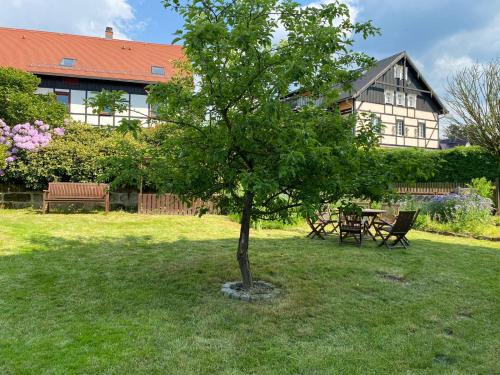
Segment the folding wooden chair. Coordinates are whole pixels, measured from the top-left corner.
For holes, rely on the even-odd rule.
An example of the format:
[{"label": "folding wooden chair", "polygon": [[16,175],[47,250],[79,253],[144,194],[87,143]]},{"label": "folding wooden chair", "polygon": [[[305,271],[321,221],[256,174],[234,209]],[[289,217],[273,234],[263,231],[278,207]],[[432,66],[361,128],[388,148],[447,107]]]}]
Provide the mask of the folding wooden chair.
[{"label": "folding wooden chair", "polygon": [[[312,231],[306,236],[310,238],[318,237],[323,240],[328,235],[337,232],[339,224],[338,215],[333,214],[329,209],[325,211],[319,212],[315,212],[316,218],[315,220],[310,217],[307,217],[306,220]],[[327,227],[331,225],[331,229]]]},{"label": "folding wooden chair", "polygon": [[355,214],[347,214],[341,211],[340,210],[339,219],[340,223],[339,228],[339,239],[340,243],[344,243],[345,239],[349,237],[353,237],[355,241],[361,248],[363,237],[365,231],[365,227],[363,219],[361,215]]},{"label": "folding wooden chair", "polygon": [[[375,227],[378,233],[382,238],[382,243],[378,246],[382,246],[384,245],[388,248],[394,248],[398,247],[407,248],[410,244],[410,243],[406,236],[413,226],[420,211],[400,211],[393,225],[380,225]],[[394,240],[390,245],[388,241],[394,236]],[[386,234],[382,233],[386,231]]]},{"label": "folding wooden chair", "polygon": [[308,234],[307,237],[311,238],[312,239],[315,237],[317,237],[324,240],[327,234],[324,228],[324,224],[320,221],[312,219],[308,216],[307,218],[306,216],[306,221],[309,226],[311,230]]},{"label": "folding wooden chair", "polygon": [[383,204],[381,208],[387,212],[384,213],[379,215],[374,222],[374,226],[394,225],[392,224],[394,224],[399,213],[400,206],[398,205],[391,205]]}]

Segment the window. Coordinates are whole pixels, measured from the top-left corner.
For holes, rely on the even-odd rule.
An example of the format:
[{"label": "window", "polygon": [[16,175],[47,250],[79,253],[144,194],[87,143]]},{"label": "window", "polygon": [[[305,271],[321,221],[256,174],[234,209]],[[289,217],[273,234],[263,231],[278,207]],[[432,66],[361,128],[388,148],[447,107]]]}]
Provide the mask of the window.
[{"label": "window", "polygon": [[394,78],[401,79],[403,79],[403,74],[404,70],[403,66],[399,65],[395,65],[394,68]]},{"label": "window", "polygon": [[156,118],[158,114],[158,108],[159,108],[158,104],[150,104],[150,115],[152,118]]},{"label": "window", "polygon": [[99,114],[102,116],[111,116],[113,115],[113,111],[108,107],[104,107],[101,113]]},{"label": "window", "polygon": [[63,58],[60,63],[61,66],[66,67],[74,67],[76,62],[76,59],[70,58]]},{"label": "window", "polygon": [[419,122],[418,125],[418,138],[426,138],[426,126],[425,122]]},{"label": "window", "polygon": [[404,122],[402,119],[397,119],[396,122],[396,134],[399,136],[403,136],[405,135]]},{"label": "window", "polygon": [[399,106],[405,106],[405,93],[399,92],[397,92],[396,97],[396,104]]},{"label": "window", "polygon": [[408,98],[407,96],[408,102],[408,107],[415,108],[416,108],[416,100],[417,98],[415,94],[408,94]]},{"label": "window", "polygon": [[382,128],[381,119],[379,116],[373,115],[372,114],[371,121],[372,128],[375,132],[380,133],[382,132]]},{"label": "window", "polygon": [[394,103],[394,92],[392,91],[386,90],[384,94],[385,96],[385,104],[389,104],[393,105]]},{"label": "window", "polygon": [[154,75],[158,75],[163,76],[165,75],[165,71],[164,67],[154,66],[153,67],[152,65],[151,72]]},{"label": "window", "polygon": [[59,103],[65,106],[69,113],[70,99],[69,92],[67,92],[55,91],[56,99]]}]

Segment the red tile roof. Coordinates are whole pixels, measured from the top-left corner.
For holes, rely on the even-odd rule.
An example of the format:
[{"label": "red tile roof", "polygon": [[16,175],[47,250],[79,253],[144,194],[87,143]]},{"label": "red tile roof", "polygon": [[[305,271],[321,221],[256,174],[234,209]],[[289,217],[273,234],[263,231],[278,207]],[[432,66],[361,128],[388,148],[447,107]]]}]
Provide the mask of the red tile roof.
[{"label": "red tile roof", "polygon": [[[183,58],[182,46],[167,45],[83,36],[49,32],[7,28],[0,28],[0,66],[8,66],[39,74],[86,78],[90,78],[143,83],[166,82],[171,78],[174,72],[174,62]],[[59,66],[63,58],[69,58],[76,59],[75,66],[71,68]],[[165,67],[165,76],[154,75],[150,72],[152,66]]]}]

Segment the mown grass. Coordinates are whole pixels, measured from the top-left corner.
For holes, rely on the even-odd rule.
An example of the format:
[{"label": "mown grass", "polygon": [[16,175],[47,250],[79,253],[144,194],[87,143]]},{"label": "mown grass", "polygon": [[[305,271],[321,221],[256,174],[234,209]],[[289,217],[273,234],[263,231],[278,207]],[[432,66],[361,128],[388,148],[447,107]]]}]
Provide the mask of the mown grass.
[{"label": "mown grass", "polygon": [[0,374],[303,374],[498,373],[500,349],[500,247],[497,243],[412,232],[412,249],[388,251],[369,242],[361,248],[349,245],[339,246],[334,238],[324,241],[305,239],[306,227],[281,230],[253,230],[251,242],[251,259],[255,276],[283,287],[283,296],[271,303],[249,303],[225,299],[218,291],[223,281],[239,279],[234,254],[239,225],[224,217],[155,217],[121,213],[68,215],[54,214],[43,216],[29,211],[0,211]]}]

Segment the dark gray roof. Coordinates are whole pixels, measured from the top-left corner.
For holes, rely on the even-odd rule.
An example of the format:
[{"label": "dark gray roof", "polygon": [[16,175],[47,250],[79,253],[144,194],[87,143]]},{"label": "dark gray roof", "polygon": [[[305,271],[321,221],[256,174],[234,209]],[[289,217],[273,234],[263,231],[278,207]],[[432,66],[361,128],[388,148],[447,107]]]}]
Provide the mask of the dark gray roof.
[{"label": "dark gray roof", "polygon": [[[351,83],[351,88],[347,91],[342,91],[339,96],[338,102],[351,98],[356,98],[386,72],[396,63],[405,57],[407,61],[418,74],[419,78],[427,88],[431,94],[432,97],[439,105],[443,114],[448,112],[440,99],[432,89],[428,83],[420,73],[414,63],[405,51],[403,51],[378,61],[372,67],[362,74],[358,79]],[[283,99],[288,101],[300,94],[300,89],[293,90]],[[341,89],[339,85],[337,88]]]},{"label": "dark gray roof", "polygon": [[372,83],[377,77],[381,75],[387,70],[396,62],[404,56],[405,52],[404,51],[383,59],[376,62],[374,66],[367,71],[366,73],[362,74],[360,78],[351,83],[352,87],[349,91],[343,92],[340,95],[339,100],[357,96],[361,91]]}]

